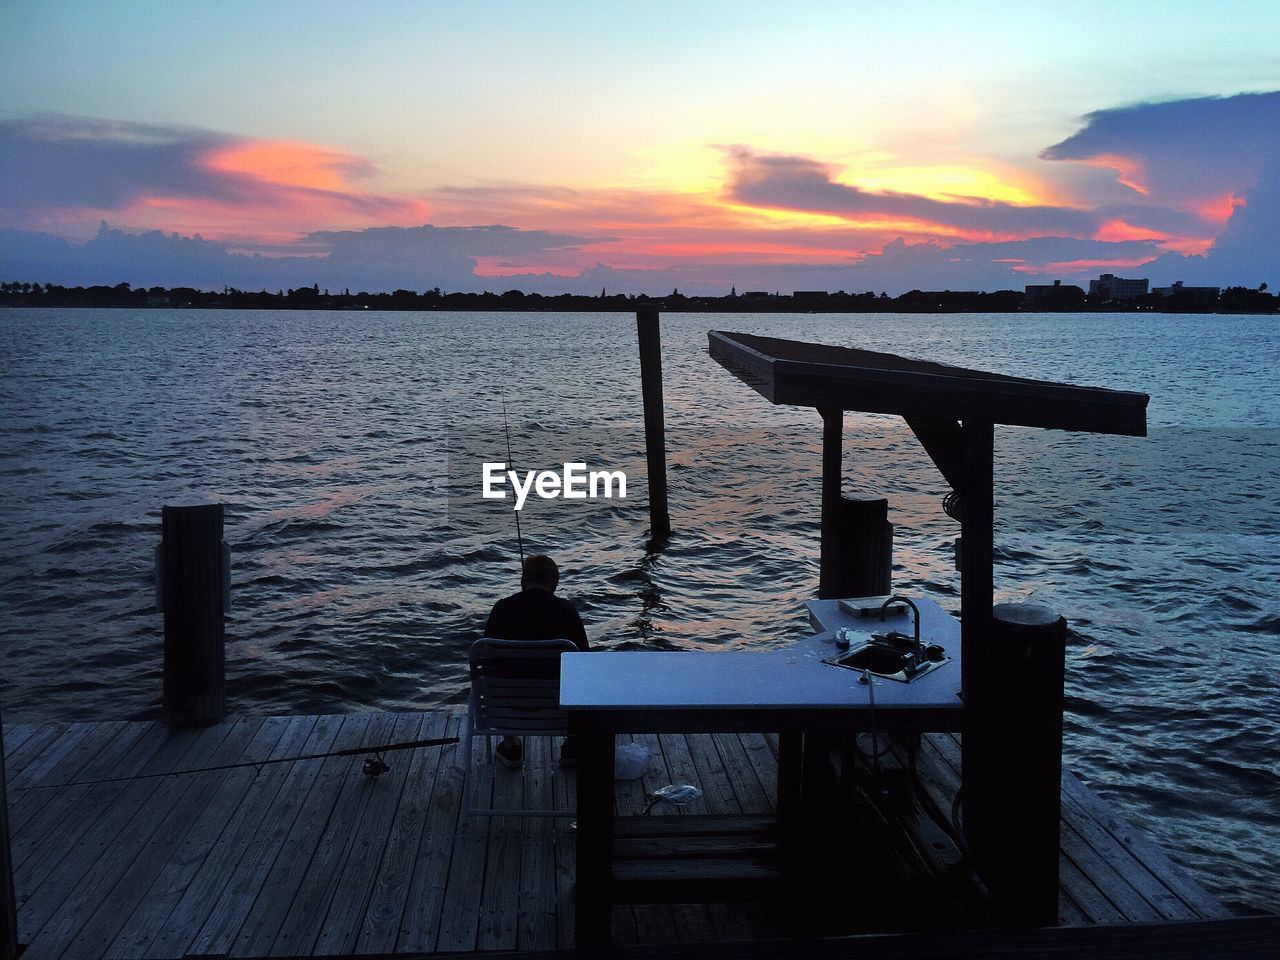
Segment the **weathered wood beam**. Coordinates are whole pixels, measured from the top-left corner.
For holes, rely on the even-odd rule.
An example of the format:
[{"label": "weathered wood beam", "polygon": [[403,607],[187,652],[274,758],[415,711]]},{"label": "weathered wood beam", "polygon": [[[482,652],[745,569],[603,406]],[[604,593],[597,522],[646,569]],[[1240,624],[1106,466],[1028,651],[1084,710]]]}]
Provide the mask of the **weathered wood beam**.
[{"label": "weathered wood beam", "polygon": [[986,419],[1002,424],[1139,436],[1146,435],[1146,409],[1150,398],[1146,394],[1003,375],[868,351],[719,331],[709,332],[709,355],[773,403],[918,417],[949,417],[961,420]]},{"label": "weathered wood beam", "polygon": [[772,392],[773,403],[818,407],[839,407],[845,410],[911,416],[937,416],[943,411],[962,420],[987,419],[1004,424],[1097,433],[1146,436],[1145,406],[1118,406],[1106,400],[1091,399],[1086,387],[1076,396],[1059,394],[1061,388],[1046,387],[1027,394],[1027,388],[982,390],[981,386],[950,378],[876,371],[858,377],[837,367],[778,362]]},{"label": "weathered wood beam", "polygon": [[948,417],[909,416],[904,419],[949,485],[958,493],[962,493],[963,475],[963,429],[958,421]]}]

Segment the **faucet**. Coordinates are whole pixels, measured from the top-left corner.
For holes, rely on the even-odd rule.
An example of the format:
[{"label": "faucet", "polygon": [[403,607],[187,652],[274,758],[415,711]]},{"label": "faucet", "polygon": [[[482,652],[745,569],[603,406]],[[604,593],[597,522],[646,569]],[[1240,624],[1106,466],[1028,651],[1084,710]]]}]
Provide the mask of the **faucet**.
[{"label": "faucet", "polygon": [[880,619],[882,623],[886,618],[886,610],[893,603],[906,603],[913,613],[914,628],[913,645],[913,654],[917,664],[923,662],[924,654],[921,637],[920,613],[913,601],[903,595],[892,595],[882,605],[880,609]]}]

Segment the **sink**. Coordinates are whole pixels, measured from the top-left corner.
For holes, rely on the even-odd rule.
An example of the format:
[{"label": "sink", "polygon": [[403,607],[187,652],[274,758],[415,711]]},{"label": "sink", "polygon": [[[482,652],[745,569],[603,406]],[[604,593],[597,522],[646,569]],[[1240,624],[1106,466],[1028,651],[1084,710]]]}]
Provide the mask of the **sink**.
[{"label": "sink", "polygon": [[938,659],[926,659],[918,663],[909,649],[902,649],[895,645],[891,637],[880,637],[822,662],[861,673],[865,671],[879,677],[905,683],[909,683],[951,661],[939,647],[929,647],[929,654]]},{"label": "sink", "polygon": [[881,675],[888,675],[904,671],[907,666],[912,660],[910,654],[896,650],[882,644],[868,644],[858,649],[835,659],[836,665],[857,670],[866,670]]}]

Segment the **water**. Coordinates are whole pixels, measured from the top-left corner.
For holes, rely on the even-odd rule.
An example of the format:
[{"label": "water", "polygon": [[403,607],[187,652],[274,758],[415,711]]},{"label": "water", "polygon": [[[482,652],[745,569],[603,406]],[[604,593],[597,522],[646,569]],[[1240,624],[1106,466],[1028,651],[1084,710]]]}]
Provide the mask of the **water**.
[{"label": "water", "polygon": [[[162,503],[212,501],[227,504],[227,536],[234,553],[234,611],[227,626],[230,709],[258,713],[420,708],[463,701],[465,653],[494,600],[515,588],[515,541],[509,512],[478,498],[477,456],[505,459],[500,395],[505,388],[517,467],[556,466],[565,456],[628,471],[628,500],[532,503],[523,520],[526,547],[554,553],[596,645],[608,648],[769,648],[807,632],[802,603],[815,589],[820,422],[814,411],[770,406],[706,356],[706,330],[732,329],[886,350],[1016,374],[1148,392],[1151,435],[1144,440],[997,428],[997,598],[1037,598],[1070,620],[1066,761],[1234,908],[1269,911],[1280,898],[1280,676],[1275,661],[1280,623],[1280,523],[1275,498],[1280,432],[1275,318],[1147,315],[669,316],[662,318],[673,537],[661,554],[646,554],[643,449],[634,321],[625,315],[0,310],[0,637],[4,647],[2,699],[8,721],[156,716],[161,682],[160,618],[153,610],[152,561]],[[888,495],[896,528],[895,583],[959,609],[951,545],[959,530],[939,509],[946,486],[900,420],[849,415],[846,422],[846,492]]]}]

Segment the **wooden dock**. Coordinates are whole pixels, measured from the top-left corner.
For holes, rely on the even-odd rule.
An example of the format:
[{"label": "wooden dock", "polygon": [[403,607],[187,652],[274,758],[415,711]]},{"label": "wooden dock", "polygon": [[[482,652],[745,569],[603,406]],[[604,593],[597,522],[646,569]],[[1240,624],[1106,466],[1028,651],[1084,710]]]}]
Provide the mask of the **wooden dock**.
[{"label": "wooden dock", "polygon": [[[199,731],[174,731],[158,722],[47,723],[5,726],[14,871],[24,960],[374,954],[496,950],[542,951],[571,947],[574,834],[570,819],[468,817],[462,810],[462,751],[458,745],[388,754],[393,771],[374,781],[363,776],[358,756],[184,774],[181,770],[297,756],[364,745],[460,734],[464,716],[450,709],[418,713],[232,719]],[[1227,910],[1071,774],[1063,774],[1060,920],[1065,926],[1226,918]],[[675,781],[701,785],[703,798],[669,815],[767,815],[775,808],[777,741],[764,735],[637,736],[653,753],[644,781],[616,784],[617,813],[641,813],[646,792]],[[959,852],[926,812],[931,806],[949,811],[958,782],[959,744],[951,735],[925,736],[908,787],[874,814],[899,826],[890,854],[904,876],[941,876],[957,869]],[[615,907],[615,943],[646,944],[754,940],[805,935],[788,912],[736,904]],[[523,773],[486,763],[484,749],[476,749],[476,788],[495,805],[572,806],[574,774],[559,770],[549,741],[530,739]],[[900,748],[882,762],[905,772],[908,760]],[[877,930],[876,917],[852,919],[860,930]]]}]

